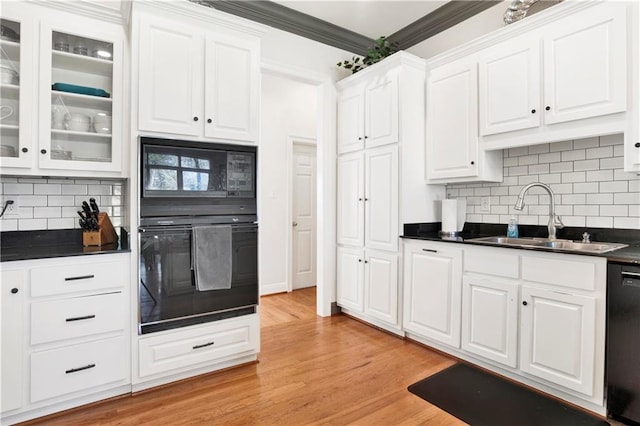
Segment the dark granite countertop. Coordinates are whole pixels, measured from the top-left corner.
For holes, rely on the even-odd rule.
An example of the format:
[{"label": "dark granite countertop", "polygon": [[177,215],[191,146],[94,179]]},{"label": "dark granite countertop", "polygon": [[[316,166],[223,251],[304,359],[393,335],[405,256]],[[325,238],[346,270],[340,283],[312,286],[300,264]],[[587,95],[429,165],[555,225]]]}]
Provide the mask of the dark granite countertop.
[{"label": "dark granite countertop", "polygon": [[[567,227],[558,230],[557,239],[581,240],[583,232],[588,232],[591,236],[591,242],[606,242],[627,244],[627,247],[601,254],[589,253],[578,253],[574,251],[556,249],[552,250],[533,247],[517,247],[501,245],[490,245],[469,241],[469,239],[492,236],[506,236],[506,224],[466,223],[462,231],[455,238],[439,236],[440,222],[433,223],[423,223],[405,224],[401,238],[456,243],[472,244],[493,247],[553,252],[588,255],[608,258],[610,262],[631,263],[640,263],[640,230],[599,228]],[[547,226],[528,225],[519,225],[519,237],[532,237],[547,238]]]},{"label": "dark granite countertop", "polygon": [[49,230],[0,232],[0,262],[62,257],[126,252],[130,252],[128,245],[128,234],[125,229],[121,227],[121,234],[118,243],[99,246],[84,247],[82,243],[82,229]]}]

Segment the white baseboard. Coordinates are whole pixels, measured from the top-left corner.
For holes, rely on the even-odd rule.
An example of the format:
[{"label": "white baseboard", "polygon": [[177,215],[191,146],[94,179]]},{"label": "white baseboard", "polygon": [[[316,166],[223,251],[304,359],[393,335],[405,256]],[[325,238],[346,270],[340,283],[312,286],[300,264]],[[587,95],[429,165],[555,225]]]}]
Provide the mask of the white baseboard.
[{"label": "white baseboard", "polygon": [[264,284],[260,284],[260,296],[278,293],[286,292],[288,291],[288,287],[286,282],[279,282],[281,283]]}]

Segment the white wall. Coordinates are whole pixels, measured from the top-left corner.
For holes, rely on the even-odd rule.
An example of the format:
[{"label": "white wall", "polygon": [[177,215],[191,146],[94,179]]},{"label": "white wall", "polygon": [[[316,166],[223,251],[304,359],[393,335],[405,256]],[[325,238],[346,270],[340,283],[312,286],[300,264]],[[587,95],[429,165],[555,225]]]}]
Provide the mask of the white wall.
[{"label": "white wall", "polygon": [[261,294],[287,291],[288,265],[289,205],[287,164],[290,137],[302,137],[312,139],[317,139],[318,130],[317,125],[317,86],[295,81],[287,78],[263,72],[262,81],[261,118],[261,138],[259,150],[259,205],[260,235],[261,240],[259,258]]}]

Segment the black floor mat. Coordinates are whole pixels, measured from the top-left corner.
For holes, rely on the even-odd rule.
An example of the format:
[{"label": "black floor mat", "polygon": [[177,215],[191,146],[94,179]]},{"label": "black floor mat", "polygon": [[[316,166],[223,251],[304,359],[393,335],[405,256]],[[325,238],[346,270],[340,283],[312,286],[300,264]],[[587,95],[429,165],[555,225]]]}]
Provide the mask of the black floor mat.
[{"label": "black floor mat", "polygon": [[458,364],[409,386],[409,391],[467,423],[474,426],[585,426],[608,425],[609,423],[602,419],[580,411],[506,380],[464,364]]}]

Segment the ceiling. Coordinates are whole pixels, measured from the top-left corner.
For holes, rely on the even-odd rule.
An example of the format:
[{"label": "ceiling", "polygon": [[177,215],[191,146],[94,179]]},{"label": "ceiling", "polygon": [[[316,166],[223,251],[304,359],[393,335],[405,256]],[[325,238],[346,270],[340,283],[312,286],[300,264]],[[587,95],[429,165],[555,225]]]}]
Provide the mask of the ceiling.
[{"label": "ceiling", "polygon": [[360,34],[372,39],[376,39],[381,36],[388,36],[410,25],[423,16],[427,15],[449,1],[447,0],[404,1],[374,0],[353,0],[349,1],[337,0],[271,0],[286,7]]}]

